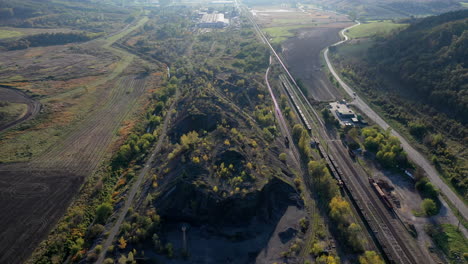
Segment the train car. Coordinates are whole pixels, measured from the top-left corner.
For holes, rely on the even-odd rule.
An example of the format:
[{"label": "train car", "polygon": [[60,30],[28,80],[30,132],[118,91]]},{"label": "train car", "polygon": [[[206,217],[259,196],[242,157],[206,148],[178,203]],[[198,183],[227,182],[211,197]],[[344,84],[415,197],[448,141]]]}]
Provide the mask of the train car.
[{"label": "train car", "polygon": [[290,91],[287,85],[283,82],[282,83],[282,84],[288,95],[292,101],[293,104],[299,114],[299,116],[304,125],[309,132],[313,131],[312,130],[310,123],[307,120],[302,110],[299,106],[297,99]]},{"label": "train car", "polygon": [[385,195],[385,194],[377,183],[372,178],[368,178],[369,182],[373,188],[377,193],[380,198],[383,202],[390,210],[393,209],[393,206],[387,195]]}]

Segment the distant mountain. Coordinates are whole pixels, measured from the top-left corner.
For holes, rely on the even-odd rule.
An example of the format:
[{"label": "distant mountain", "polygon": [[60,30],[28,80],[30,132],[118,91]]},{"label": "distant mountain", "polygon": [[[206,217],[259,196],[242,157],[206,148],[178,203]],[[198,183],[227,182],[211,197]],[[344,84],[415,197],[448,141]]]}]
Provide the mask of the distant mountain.
[{"label": "distant mountain", "polygon": [[468,10],[464,10],[426,18],[414,23],[406,29],[380,42],[370,50],[370,60],[381,72],[385,72],[399,79],[413,94],[417,94],[420,99],[428,103],[440,111],[445,113],[466,125],[468,120]]},{"label": "distant mountain", "polygon": [[463,8],[459,0],[309,0],[313,3],[327,9],[332,9],[352,15],[359,19],[385,19],[406,17],[415,16],[421,16],[437,14],[457,10]]}]

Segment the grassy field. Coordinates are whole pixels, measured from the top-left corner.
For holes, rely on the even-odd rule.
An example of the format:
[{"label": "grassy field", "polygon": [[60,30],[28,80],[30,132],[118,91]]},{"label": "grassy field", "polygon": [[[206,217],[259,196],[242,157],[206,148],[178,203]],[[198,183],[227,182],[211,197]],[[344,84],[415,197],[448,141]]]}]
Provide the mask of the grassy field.
[{"label": "grassy field", "polygon": [[468,2],[460,2],[460,4],[463,8],[464,7],[468,8]]},{"label": "grassy field", "polygon": [[25,114],[27,110],[27,105],[22,103],[9,103],[6,105],[0,106],[0,125],[3,125],[15,120],[15,119],[19,118]]},{"label": "grassy field", "polygon": [[[115,35],[97,40],[99,45],[121,58],[109,68],[107,74],[100,75],[88,82],[72,87],[57,94],[42,99],[41,102],[48,105],[59,105],[63,103],[68,105],[65,111],[53,112],[47,116],[41,116],[27,124],[24,124],[22,129],[3,136],[0,141],[4,150],[0,155],[0,162],[26,161],[32,158],[31,157],[43,152],[57,142],[58,142],[73,129],[75,125],[87,118],[89,114],[96,105],[96,98],[98,98],[104,89],[113,90],[105,84],[117,81],[119,76],[131,65],[135,58],[134,55],[111,46],[116,41],[143,25],[148,21],[148,17],[144,17],[136,23]],[[20,78],[22,76],[13,76],[7,81],[12,81]],[[37,126],[41,129],[31,129]]]},{"label": "grassy field", "polygon": [[9,30],[4,30],[0,29],[0,39],[12,38],[22,36],[23,34],[21,32]]},{"label": "grassy field", "polygon": [[359,38],[370,37],[376,35],[384,35],[388,34],[394,30],[404,28],[408,26],[408,24],[397,24],[390,21],[375,21],[377,22],[364,23],[351,29],[347,31],[347,35],[352,38]]},{"label": "grassy field", "polygon": [[449,224],[443,224],[435,228],[430,230],[430,234],[432,238],[439,248],[448,256],[450,263],[466,263],[467,260],[464,254],[468,253],[468,241],[461,232],[457,230],[457,227]]},{"label": "grassy field", "polygon": [[296,25],[292,26],[285,26],[275,27],[265,28],[264,31],[272,38],[271,42],[274,43],[280,43],[284,41],[288,38],[294,36],[294,34],[293,30],[295,30],[301,28],[312,27],[312,25]]}]

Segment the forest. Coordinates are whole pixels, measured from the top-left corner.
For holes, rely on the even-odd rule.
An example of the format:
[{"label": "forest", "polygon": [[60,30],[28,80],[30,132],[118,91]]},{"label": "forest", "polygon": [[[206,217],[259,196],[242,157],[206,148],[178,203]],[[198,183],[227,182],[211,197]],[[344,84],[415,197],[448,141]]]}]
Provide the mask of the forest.
[{"label": "forest", "polygon": [[29,28],[50,28],[65,27],[95,32],[107,31],[111,28],[118,28],[123,22],[131,17],[129,10],[113,5],[106,5],[101,2],[107,2],[101,0],[99,4],[92,1],[69,1],[65,2],[53,1],[12,0],[11,0],[0,0],[0,26],[24,27]]},{"label": "forest", "polygon": [[[339,66],[343,78],[356,87],[389,122],[420,148],[424,150],[431,162],[462,196],[466,197],[467,184],[466,173],[466,157],[462,150],[466,147],[468,112],[468,72],[466,68],[468,55],[468,10],[462,10],[441,15],[411,20],[411,25],[406,29],[394,32],[388,36],[377,36],[367,40],[359,40],[355,44],[338,48],[332,55]],[[360,45],[359,41],[367,44]]]},{"label": "forest", "polygon": [[396,77],[405,84],[412,93],[417,94],[419,98],[434,106],[438,111],[446,113],[464,124],[468,123],[468,71],[466,67],[468,63],[468,10],[448,13],[440,16],[426,18],[413,24],[407,29],[376,45],[370,52],[371,63],[377,63],[378,70]]}]

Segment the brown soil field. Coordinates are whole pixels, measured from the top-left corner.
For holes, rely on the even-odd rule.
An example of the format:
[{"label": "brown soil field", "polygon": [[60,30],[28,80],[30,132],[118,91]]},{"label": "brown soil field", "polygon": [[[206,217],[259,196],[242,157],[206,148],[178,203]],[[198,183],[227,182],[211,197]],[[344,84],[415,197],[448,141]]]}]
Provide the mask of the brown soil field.
[{"label": "brown soil field", "polygon": [[291,28],[295,35],[282,43],[282,55],[286,64],[295,78],[301,80],[308,92],[308,98],[320,101],[331,101],[341,98],[341,94],[331,83],[322,65],[324,63],[322,58],[321,51],[335,42],[339,41],[339,31],[352,23],[347,17],[334,13],[315,10],[303,10],[294,8],[280,7],[275,8],[271,7],[256,7],[251,10],[256,19],[262,28],[277,27]]},{"label": "brown soil field", "polygon": [[145,93],[146,82],[149,77],[131,74],[119,78],[108,87],[116,87],[111,89],[99,99],[103,103],[96,106],[96,110],[58,144],[54,145],[50,150],[27,163],[19,163],[0,165],[0,188],[2,196],[0,200],[0,208],[5,210],[0,219],[0,225],[2,229],[0,233],[0,263],[20,263],[29,256],[34,248],[48,233],[62,215],[79,189],[85,177],[95,170],[108,151],[119,127]]},{"label": "brown soil field", "polygon": [[285,61],[295,78],[301,80],[308,92],[308,97],[320,101],[333,101],[342,97],[337,89],[330,81],[325,71],[326,69],[322,67],[323,61],[321,51],[329,45],[339,41],[339,34],[341,27],[317,27],[298,30],[296,36],[287,40],[283,44],[283,54]]},{"label": "brown soil field", "polygon": [[30,97],[24,93],[20,91],[12,89],[0,87],[0,101],[8,102],[13,103],[23,103],[27,105],[27,112],[22,115],[17,118],[17,119],[2,125],[0,125],[0,132],[13,126],[32,118],[40,112],[41,104]]},{"label": "brown soil field", "polygon": [[[107,73],[112,67],[112,63],[119,59],[110,52],[98,47],[91,45],[75,45],[72,44],[63,46],[54,46],[37,48],[15,51],[0,52],[0,83],[23,82],[30,82],[37,81],[44,82],[52,80],[63,80],[76,79],[82,77],[101,75]],[[41,95],[49,95],[54,94],[42,82]]]},{"label": "brown soil field", "polygon": [[2,228],[0,232],[0,263],[22,263],[34,249],[37,244],[46,236],[50,229],[62,215],[71,201],[72,198],[79,188],[84,178],[64,171],[52,171],[30,170],[19,171],[15,170],[0,170],[0,208],[2,208],[2,213],[0,216],[0,224]]}]

